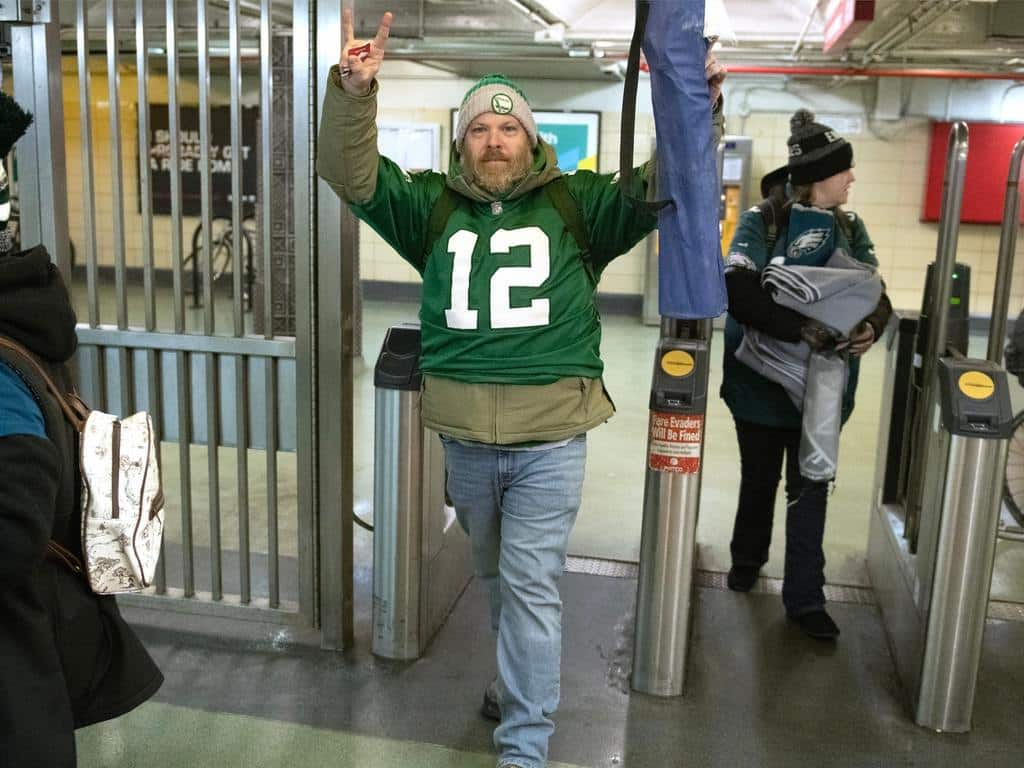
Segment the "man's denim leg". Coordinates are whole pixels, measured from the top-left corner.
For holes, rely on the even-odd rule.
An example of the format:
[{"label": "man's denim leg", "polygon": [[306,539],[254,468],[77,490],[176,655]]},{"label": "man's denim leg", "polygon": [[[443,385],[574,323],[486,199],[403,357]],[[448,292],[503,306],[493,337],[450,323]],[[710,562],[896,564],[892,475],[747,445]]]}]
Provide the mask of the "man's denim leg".
[{"label": "man's denim leg", "polygon": [[[488,446],[470,447],[446,440],[449,473],[449,492],[461,520],[472,536],[476,571],[487,570],[495,541],[500,545],[500,620],[498,636],[498,661],[502,722],[495,732],[495,742],[502,759],[525,768],[538,768],[546,764],[548,741],[554,728],[550,716],[558,706],[561,650],[561,604],[557,583],[564,567],[568,538],[580,504],[586,453],[585,437],[580,437],[559,448],[535,451],[510,451]],[[496,486],[501,508],[493,515],[487,511]],[[500,531],[496,533],[492,522],[500,515]]]},{"label": "man's denim leg", "polygon": [[487,445],[469,446],[444,438],[447,474],[447,491],[455,506],[457,518],[462,528],[470,537],[475,577],[484,585],[488,595],[492,631],[498,632],[501,603],[499,575],[499,560],[501,541],[501,491],[498,474],[499,449]]},{"label": "man's denim leg", "polygon": [[499,675],[504,689],[501,702],[503,719],[494,736],[501,757],[530,768],[546,765],[548,742],[554,729],[550,716],[558,707],[560,692],[561,632],[561,604],[558,582],[564,568],[568,539],[580,505],[586,455],[585,437],[579,437],[562,447],[545,451],[508,453],[508,486],[502,501],[502,541],[500,565],[502,598],[501,620],[497,646]]}]

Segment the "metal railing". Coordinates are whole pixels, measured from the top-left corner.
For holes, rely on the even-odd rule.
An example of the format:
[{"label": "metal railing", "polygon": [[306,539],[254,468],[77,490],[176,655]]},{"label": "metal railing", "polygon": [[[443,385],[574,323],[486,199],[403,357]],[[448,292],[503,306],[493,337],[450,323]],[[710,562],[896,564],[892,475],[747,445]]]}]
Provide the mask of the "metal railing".
[{"label": "metal railing", "polygon": [[[351,426],[339,424],[352,403],[351,362],[337,328],[351,327],[337,282],[342,276],[337,234],[324,235],[322,227],[341,229],[341,207],[318,211],[313,169],[319,79],[315,71],[318,22],[329,30],[342,2],[259,2],[259,89],[261,124],[259,145],[261,228],[256,237],[263,272],[262,335],[249,330],[241,259],[234,260],[229,330],[217,326],[227,307],[215,294],[211,238],[204,238],[201,256],[203,307],[198,313],[185,306],[181,110],[194,90],[199,108],[200,225],[209,233],[214,205],[211,165],[213,76],[208,32],[217,24],[229,29],[230,157],[242,158],[243,48],[256,45],[254,24],[241,25],[240,0],[217,3],[195,0],[197,72],[182,72],[179,14],[185,3],[106,0],[103,10],[106,92],[99,100],[93,91],[91,67],[99,69],[89,47],[100,19],[90,19],[90,3],[76,0],[73,23],[77,44],[82,240],[85,286],[78,361],[80,388],[95,407],[125,415],[142,406],[151,412],[163,442],[162,463],[178,481],[168,491],[168,520],[175,519],[152,594],[129,597],[126,604],[194,617],[212,617],[319,631],[320,644],[339,649],[352,641]],[[65,152],[58,2],[40,0],[32,17],[20,17],[14,31],[15,95],[37,117],[20,151],[23,241],[44,243],[72,286],[66,197]],[[271,191],[275,126],[293,129],[296,322],[295,336],[276,336],[274,322]],[[154,59],[166,73],[169,141],[169,219],[162,239],[155,236],[150,114]],[[123,152],[132,134],[122,109],[122,74],[133,70],[137,79],[138,227],[127,225],[131,193],[125,182]],[[292,38],[293,113],[275,115],[271,48],[281,33]],[[101,99],[109,106],[109,170],[96,173],[106,148],[97,144],[93,121]],[[231,221],[234,232],[242,232],[242,162],[231,162]],[[253,573],[264,554],[255,548],[251,496],[265,498],[265,568]],[[283,507],[280,497],[282,455],[294,451],[295,501]],[[297,573],[295,586],[283,587],[282,562]],[[197,534],[205,521],[209,555],[203,560]],[[257,472],[251,462],[256,450],[264,453],[265,465]],[[322,457],[329,457],[332,475],[321,482]],[[139,256],[141,268],[129,265],[128,243]],[[317,272],[316,249],[324,253],[327,270]],[[207,502],[201,510],[194,501],[205,484]],[[235,484],[225,488],[227,462],[234,471]],[[348,547],[321,546],[325,534],[330,542],[347,541]],[[281,29],[282,12],[290,14],[291,29]],[[107,268],[113,270],[113,286],[102,284]],[[205,471],[193,465],[205,449]],[[320,393],[329,371],[330,392]],[[320,342],[317,329],[331,328]],[[237,574],[225,570],[237,560]]]}]

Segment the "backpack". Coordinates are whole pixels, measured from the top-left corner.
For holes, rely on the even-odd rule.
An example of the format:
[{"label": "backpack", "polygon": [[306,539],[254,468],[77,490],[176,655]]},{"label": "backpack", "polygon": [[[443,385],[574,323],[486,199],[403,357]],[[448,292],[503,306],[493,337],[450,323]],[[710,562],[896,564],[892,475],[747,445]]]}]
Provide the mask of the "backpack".
[{"label": "backpack", "polygon": [[144,411],[122,419],[109,414],[89,409],[75,393],[63,394],[43,368],[25,348],[10,339],[0,337],[0,345],[22,357],[44,382],[50,395],[57,401],[65,417],[79,435],[79,455],[81,475],[82,547],[84,562],[52,539],[48,544],[49,553],[86,578],[94,593],[111,594],[139,591],[151,586],[160,551],[164,524],[164,499],[156,453],[156,439],[150,415]]},{"label": "backpack", "polygon": [[[581,212],[569,189],[564,176],[559,176],[543,186],[543,190],[577,244],[581,252],[585,268],[592,281],[596,284],[597,279],[591,255],[589,239],[584,226]],[[430,213],[424,245],[424,256],[428,257],[434,245],[443,233],[448,220],[460,204],[460,197],[445,185]]]}]

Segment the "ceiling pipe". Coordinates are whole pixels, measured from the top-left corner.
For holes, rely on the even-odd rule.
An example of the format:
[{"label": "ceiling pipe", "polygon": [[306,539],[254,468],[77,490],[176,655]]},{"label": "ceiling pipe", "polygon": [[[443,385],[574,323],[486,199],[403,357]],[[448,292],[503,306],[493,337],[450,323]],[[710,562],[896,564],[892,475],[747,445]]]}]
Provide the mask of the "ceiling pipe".
[{"label": "ceiling pipe", "polygon": [[796,60],[799,53],[803,46],[807,34],[815,15],[820,12],[822,4],[822,0],[816,0],[815,4],[810,10],[798,38],[794,44],[790,54],[791,59]]},{"label": "ceiling pipe", "polygon": [[892,51],[916,37],[943,16],[965,4],[966,0],[920,0],[917,7],[909,12],[907,16],[893,26],[865,50],[861,57],[862,65],[885,59]]},{"label": "ceiling pipe", "polygon": [[879,78],[888,77],[975,80],[1001,80],[1024,81],[1024,72],[1013,73],[952,70],[948,69],[902,68],[813,67],[770,66],[752,65],[728,64],[729,75],[746,74],[755,74],[824,77],[860,77]]}]

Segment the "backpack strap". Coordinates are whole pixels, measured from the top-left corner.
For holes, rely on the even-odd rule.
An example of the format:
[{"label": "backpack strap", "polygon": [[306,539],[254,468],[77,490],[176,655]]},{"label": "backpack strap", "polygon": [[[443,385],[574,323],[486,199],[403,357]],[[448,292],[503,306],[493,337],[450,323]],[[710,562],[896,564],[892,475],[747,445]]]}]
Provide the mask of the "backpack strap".
[{"label": "backpack strap", "polygon": [[[22,361],[45,382],[48,392],[59,405],[65,418],[78,433],[82,432],[89,414],[89,410],[74,392],[66,397],[55,384],[52,379],[31,353],[19,343],[6,337],[0,336],[0,346]],[[81,560],[72,552],[52,538],[47,541],[46,556],[60,562],[72,571],[84,578],[85,574]]]},{"label": "backpack strap", "polygon": [[74,427],[77,432],[82,432],[89,415],[89,410],[77,395],[73,393],[66,395],[55,385],[52,379],[29,351],[19,343],[11,339],[0,336],[0,346],[11,352],[28,364],[31,369],[45,382],[48,392],[56,400],[68,422]]},{"label": "backpack strap", "polygon": [[585,261],[591,261],[590,244],[584,225],[582,215],[575,199],[569,189],[564,176],[558,176],[543,187],[544,191],[553,207],[554,207],[577,244]]},{"label": "backpack strap", "polygon": [[439,197],[432,208],[429,216],[423,252],[425,262],[428,257],[434,245],[443,233],[448,220],[458,207],[459,201],[455,193],[445,185]]},{"label": "backpack strap", "polygon": [[790,205],[788,201],[784,203],[773,197],[768,197],[757,206],[765,227],[766,237],[765,241],[768,258],[771,259],[780,229],[788,224]]}]

